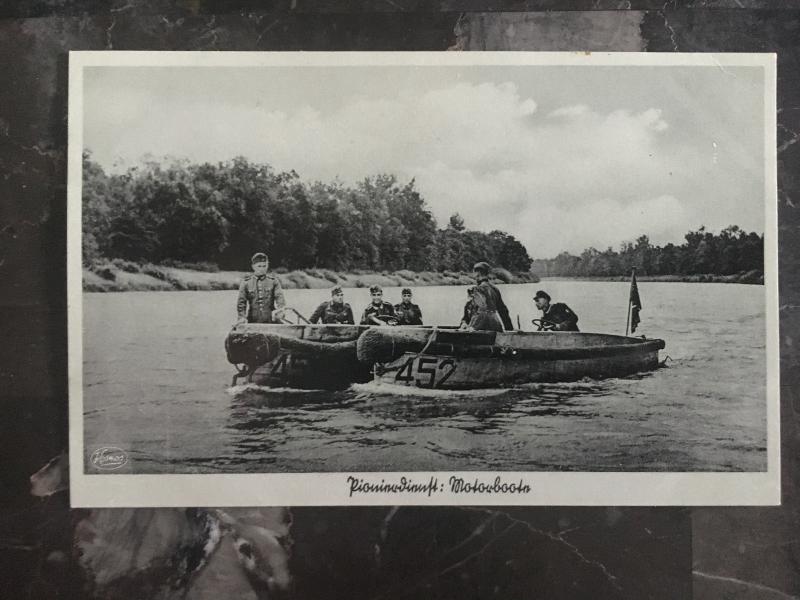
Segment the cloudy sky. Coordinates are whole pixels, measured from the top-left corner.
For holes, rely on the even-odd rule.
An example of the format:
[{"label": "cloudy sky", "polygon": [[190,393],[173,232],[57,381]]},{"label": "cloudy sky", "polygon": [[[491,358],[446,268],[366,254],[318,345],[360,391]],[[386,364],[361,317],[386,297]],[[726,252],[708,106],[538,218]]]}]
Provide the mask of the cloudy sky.
[{"label": "cloudy sky", "polygon": [[533,257],[550,257],[563,250],[578,252],[591,245],[603,249],[647,233],[654,243],[681,242],[685,233],[702,225],[716,231],[730,224],[764,232],[763,82],[759,68],[542,66],[484,67],[225,67],[94,67],[84,70],[84,145],[105,169],[118,170],[135,164],[147,155],[184,157],[194,161],[223,161],[239,155],[285,170],[295,169],[305,181],[340,179],[348,184],[382,171],[396,174],[402,182],[414,178],[441,226],[457,210],[471,229],[504,229],[521,239]]}]

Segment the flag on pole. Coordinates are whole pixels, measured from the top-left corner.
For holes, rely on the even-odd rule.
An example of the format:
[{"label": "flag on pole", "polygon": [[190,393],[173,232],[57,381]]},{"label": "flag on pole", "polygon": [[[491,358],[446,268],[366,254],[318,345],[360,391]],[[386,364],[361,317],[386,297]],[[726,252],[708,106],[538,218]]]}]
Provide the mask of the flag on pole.
[{"label": "flag on pole", "polygon": [[637,326],[640,322],[639,311],[641,310],[642,306],[636,279],[636,272],[634,268],[632,272],[629,300],[630,312],[631,310],[630,318],[631,326],[630,330],[633,334],[636,330]]}]

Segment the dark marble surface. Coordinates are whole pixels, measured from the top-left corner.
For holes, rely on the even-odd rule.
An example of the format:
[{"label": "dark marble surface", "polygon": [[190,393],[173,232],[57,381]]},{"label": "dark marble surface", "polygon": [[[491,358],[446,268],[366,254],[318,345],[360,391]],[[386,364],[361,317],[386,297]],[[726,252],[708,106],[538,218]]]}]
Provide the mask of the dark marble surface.
[{"label": "dark marble surface", "polygon": [[549,598],[691,598],[688,509],[670,510],[598,508],[513,508],[498,510],[487,508],[295,508],[292,530],[293,548],[292,571],[296,579],[296,594],[301,599],[394,598]]},{"label": "dark marble surface", "polygon": [[[800,141],[800,12],[789,10],[792,4],[746,0],[699,2],[604,1],[544,2],[415,1],[367,2],[276,1],[268,13],[256,2],[35,1],[0,4],[0,320],[5,344],[0,345],[1,439],[0,483],[0,596],[18,598],[141,597],[136,573],[126,584],[103,587],[76,554],[75,540],[85,522],[105,522],[109,515],[68,510],[64,492],[45,498],[30,497],[28,476],[67,446],[65,243],[67,52],[71,49],[282,50],[391,49],[776,51],[779,55],[779,193],[781,300],[783,506],[768,508],[647,509],[587,508],[583,509],[343,508],[292,508],[289,547],[294,596],[301,598],[800,598],[800,519],[798,515],[798,346],[800,339],[798,212]],[[207,597],[231,584],[230,573],[208,569],[202,586],[156,581],[147,584],[162,597]],[[237,586],[252,582],[252,598],[269,593],[249,579],[238,579]],[[605,9],[598,12],[537,12],[557,7],[563,10]]]}]

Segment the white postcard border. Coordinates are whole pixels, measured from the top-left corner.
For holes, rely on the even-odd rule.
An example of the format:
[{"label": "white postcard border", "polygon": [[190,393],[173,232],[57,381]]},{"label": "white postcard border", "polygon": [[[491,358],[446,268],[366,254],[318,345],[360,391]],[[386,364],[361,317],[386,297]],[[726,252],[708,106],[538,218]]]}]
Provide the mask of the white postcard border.
[{"label": "white postcard border", "polygon": [[[776,54],[733,54],[541,52],[228,52],[72,51],[69,62],[67,249],[70,454],[71,503],[73,507],[379,505],[559,505],[570,506],[697,505],[716,506],[780,504],[780,417],[779,392],[777,175],[776,144]],[[454,472],[146,475],[84,473],[81,205],[83,132],[83,68],[94,66],[176,66],[209,67],[236,66],[345,66],[503,65],[618,66],[761,66],[765,73],[765,264],[767,392],[767,472],[752,473],[686,472]],[[378,486],[400,486],[394,491],[351,492],[355,480]],[[485,484],[484,492],[454,491],[452,479]],[[492,491],[497,477],[503,485],[521,483],[531,489],[525,493]],[[409,485],[428,486],[429,492],[413,492],[400,485],[403,477]]]}]

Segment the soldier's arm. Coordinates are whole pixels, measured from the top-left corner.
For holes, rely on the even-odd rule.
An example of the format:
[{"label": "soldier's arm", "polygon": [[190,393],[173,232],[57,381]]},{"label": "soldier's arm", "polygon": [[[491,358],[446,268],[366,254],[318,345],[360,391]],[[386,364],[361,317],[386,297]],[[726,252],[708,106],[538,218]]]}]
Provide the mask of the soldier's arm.
[{"label": "soldier's arm", "polygon": [[488,309],[488,305],[485,293],[482,287],[476,287],[476,291],[472,297],[472,310],[470,316],[470,325],[472,325],[478,312],[483,311]]},{"label": "soldier's arm", "polygon": [[[376,310],[379,310],[378,314],[383,315],[393,315],[393,307],[387,303],[383,303],[379,309],[370,309],[374,305],[370,305],[365,311],[363,318],[367,320],[362,320],[362,323],[372,325],[378,325],[382,326],[387,324],[385,322],[377,318]],[[389,311],[387,313],[387,305]]]},{"label": "soldier's arm", "polygon": [[352,308],[348,305],[346,306],[345,317],[345,323],[343,324],[355,324],[354,321],[354,316],[352,310]]},{"label": "soldier's arm", "polygon": [[274,282],[273,287],[273,304],[275,309],[283,309],[286,305],[284,295],[280,281],[276,276]]},{"label": "soldier's arm", "polygon": [[237,315],[240,320],[247,318],[247,296],[246,292],[247,286],[247,280],[243,279],[240,284],[239,289],[237,303]]},{"label": "soldier's arm", "polygon": [[325,303],[323,302],[314,311],[309,319],[310,323],[314,324],[318,323],[321,318],[324,312],[325,307]]},{"label": "soldier's arm", "polygon": [[556,324],[555,329],[558,330],[567,330],[573,326],[577,325],[578,318],[576,314],[565,304],[561,303],[560,306],[561,310],[560,312],[562,319],[561,323]]},{"label": "soldier's arm", "polygon": [[566,314],[568,315],[568,319],[569,321],[572,325],[576,325],[578,321],[578,317],[576,313],[566,305],[564,305]]},{"label": "soldier's arm", "polygon": [[423,324],[421,308],[417,305],[416,310],[416,315],[420,325]]}]

